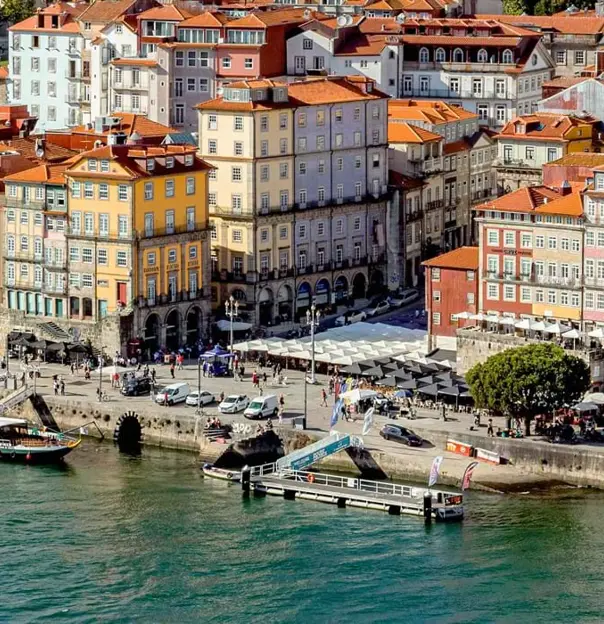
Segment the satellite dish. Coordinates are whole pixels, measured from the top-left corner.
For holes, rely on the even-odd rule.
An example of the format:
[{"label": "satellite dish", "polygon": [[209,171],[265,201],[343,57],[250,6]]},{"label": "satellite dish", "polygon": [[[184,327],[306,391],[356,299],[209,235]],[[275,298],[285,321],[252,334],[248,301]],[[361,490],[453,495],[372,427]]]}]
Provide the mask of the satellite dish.
[{"label": "satellite dish", "polygon": [[345,27],[347,24],[347,17],[343,15],[340,16],[339,15],[336,21],[338,27]]},{"label": "satellite dish", "polygon": [[396,16],[396,22],[400,24],[404,23],[406,19],[404,13],[402,13]]}]

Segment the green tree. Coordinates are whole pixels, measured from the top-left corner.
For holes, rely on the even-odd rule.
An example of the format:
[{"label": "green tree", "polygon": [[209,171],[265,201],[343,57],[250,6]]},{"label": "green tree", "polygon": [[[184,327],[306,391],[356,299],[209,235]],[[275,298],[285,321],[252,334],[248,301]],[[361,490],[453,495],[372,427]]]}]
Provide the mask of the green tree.
[{"label": "green tree", "polygon": [[511,15],[521,15],[524,13],[528,12],[527,3],[523,0],[503,0],[503,10],[504,14]]},{"label": "green tree", "polygon": [[34,14],[35,10],[35,5],[34,0],[4,0],[0,9],[2,18],[11,24],[14,24],[21,21]]},{"label": "green tree", "polygon": [[546,342],[507,350],[489,357],[484,363],[477,364],[467,373],[466,378],[477,407],[524,420],[526,436],[530,434],[529,428],[531,420],[539,414],[548,414],[566,404],[572,404],[582,397],[590,385],[589,367],[584,360],[569,354],[557,345]]}]

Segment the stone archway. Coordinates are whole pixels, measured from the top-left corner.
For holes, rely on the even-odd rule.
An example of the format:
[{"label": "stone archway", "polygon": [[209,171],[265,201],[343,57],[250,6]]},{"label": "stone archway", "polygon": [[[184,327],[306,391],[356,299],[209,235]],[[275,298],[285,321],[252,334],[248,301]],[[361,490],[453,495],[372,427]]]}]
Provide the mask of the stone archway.
[{"label": "stone archway", "polygon": [[348,280],[345,275],[341,275],[336,278],[334,285],[334,299],[336,304],[340,304],[345,302],[349,295],[348,290]]},{"label": "stone archway", "polygon": [[287,284],[283,284],[279,289],[277,294],[278,312],[282,322],[287,322],[293,320],[293,289]]},{"label": "stone archway", "polygon": [[298,285],[296,300],[296,314],[299,318],[305,315],[307,310],[310,308],[312,295],[312,289],[310,283],[306,281],[304,281]]},{"label": "stone archway", "polygon": [[384,289],[384,276],[382,270],[376,269],[371,272],[370,277],[370,281],[368,290],[368,294],[372,296],[380,294]]},{"label": "stone archway", "polygon": [[353,277],[352,282],[352,297],[355,299],[362,299],[366,297],[367,287],[367,282],[366,277],[363,273],[359,272]]},{"label": "stone archway", "polygon": [[140,454],[140,448],[143,440],[142,427],[138,414],[132,411],[128,411],[120,416],[117,421],[113,436],[114,441],[117,445],[120,451],[130,454]]},{"label": "stone archway", "polygon": [[152,313],[145,319],[144,330],[144,349],[147,353],[145,354],[147,359],[151,359],[153,353],[159,349],[160,345],[160,341],[161,321],[159,315],[156,313]]},{"label": "stone archway", "polygon": [[187,311],[186,318],[186,341],[187,345],[194,345],[198,343],[202,336],[203,326],[203,314],[201,310],[198,306],[194,305]]},{"label": "stone archway", "polygon": [[259,307],[259,324],[262,326],[272,325],[273,321],[274,305],[274,297],[272,289],[268,287],[264,287],[260,293],[258,301]]},{"label": "stone archway", "polygon": [[315,304],[318,306],[324,306],[330,304],[330,289],[331,291],[329,280],[325,278],[321,278],[323,279],[318,280],[315,286]]},{"label": "stone archway", "polygon": [[181,315],[177,309],[173,309],[165,316],[165,325],[166,333],[165,346],[170,351],[176,351],[181,345]]}]

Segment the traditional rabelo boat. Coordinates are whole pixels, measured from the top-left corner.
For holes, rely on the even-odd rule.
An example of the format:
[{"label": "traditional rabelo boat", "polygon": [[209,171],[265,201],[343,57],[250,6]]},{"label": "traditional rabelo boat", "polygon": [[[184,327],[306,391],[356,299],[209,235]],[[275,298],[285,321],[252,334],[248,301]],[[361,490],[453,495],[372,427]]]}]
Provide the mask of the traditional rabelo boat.
[{"label": "traditional rabelo boat", "polygon": [[73,450],[81,443],[81,439],[63,433],[47,430],[43,428],[38,428],[22,419],[0,417],[0,459],[10,461],[30,463],[53,463],[58,461]]}]

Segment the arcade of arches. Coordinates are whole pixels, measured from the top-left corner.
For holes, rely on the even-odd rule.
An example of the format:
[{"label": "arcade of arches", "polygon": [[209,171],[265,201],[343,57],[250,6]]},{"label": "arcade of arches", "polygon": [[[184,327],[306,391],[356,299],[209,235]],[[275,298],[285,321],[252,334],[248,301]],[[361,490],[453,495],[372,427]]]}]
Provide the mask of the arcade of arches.
[{"label": "arcade of arches", "polygon": [[147,355],[154,352],[163,346],[169,350],[175,350],[185,345],[194,345],[201,339],[204,333],[204,314],[199,305],[192,305],[183,311],[175,307],[162,312],[155,311],[148,314],[144,321],[143,332],[144,345],[143,349]]}]

